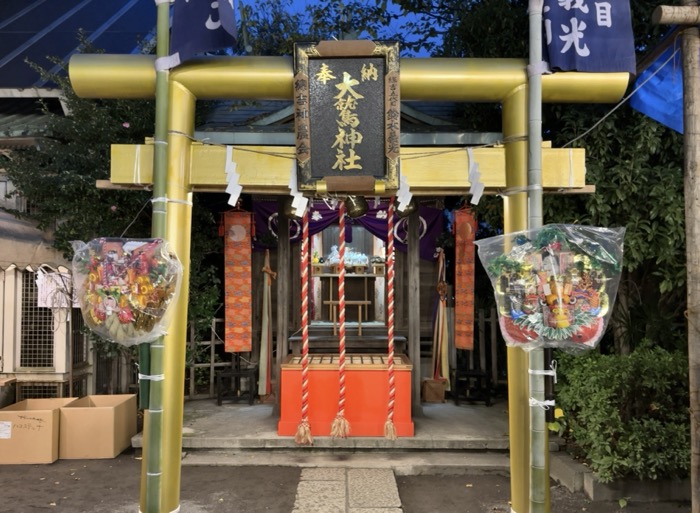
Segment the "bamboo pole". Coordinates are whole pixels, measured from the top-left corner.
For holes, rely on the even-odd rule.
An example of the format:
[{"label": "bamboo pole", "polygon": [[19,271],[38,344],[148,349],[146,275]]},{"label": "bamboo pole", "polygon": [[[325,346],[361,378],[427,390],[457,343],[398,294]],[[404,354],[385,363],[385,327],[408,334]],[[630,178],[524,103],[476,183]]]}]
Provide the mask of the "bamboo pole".
[{"label": "bamboo pole", "polygon": [[[541,133],[542,127],[542,22],[543,0],[530,0],[528,8],[529,22],[529,48],[528,85],[529,92],[528,119],[528,229],[536,229],[542,227],[542,157],[541,153],[542,137]],[[529,353],[530,423],[530,513],[548,513],[550,509],[548,492],[549,488],[547,440],[544,406],[544,377],[542,373],[544,366],[544,348],[536,348]]]},{"label": "bamboo pole", "polygon": [[[163,380],[159,378],[151,382],[149,377],[141,387],[141,402],[144,406],[148,403],[148,422],[144,422],[144,444],[142,466],[142,481],[140,499],[141,510],[146,513],[158,513],[161,509],[161,480],[162,470],[161,447],[163,425],[162,420],[162,410]],[[156,70],[155,146],[154,150],[153,169],[152,237],[164,238],[166,230],[166,205],[164,201],[167,176],[167,136],[169,99],[168,88],[169,73],[167,69]],[[163,336],[159,338],[151,344],[141,344],[139,349],[141,365],[140,372],[152,376],[163,376]],[[169,3],[159,3],[157,9],[156,58],[164,58],[169,54],[169,39],[170,7]]]}]

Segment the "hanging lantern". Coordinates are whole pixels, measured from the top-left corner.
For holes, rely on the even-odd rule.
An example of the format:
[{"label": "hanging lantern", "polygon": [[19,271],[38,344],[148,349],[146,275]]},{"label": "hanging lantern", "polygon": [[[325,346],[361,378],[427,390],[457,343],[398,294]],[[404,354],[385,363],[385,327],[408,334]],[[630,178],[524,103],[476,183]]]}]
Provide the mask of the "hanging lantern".
[{"label": "hanging lantern", "polygon": [[419,205],[415,198],[412,198],[408,205],[403,210],[399,210],[398,205],[398,201],[395,201],[395,210],[397,215],[401,218],[407,217],[412,213],[418,210]]},{"label": "hanging lantern", "polygon": [[357,218],[363,216],[368,210],[368,204],[366,200],[363,196],[348,196],[345,202],[347,215],[351,218]]}]

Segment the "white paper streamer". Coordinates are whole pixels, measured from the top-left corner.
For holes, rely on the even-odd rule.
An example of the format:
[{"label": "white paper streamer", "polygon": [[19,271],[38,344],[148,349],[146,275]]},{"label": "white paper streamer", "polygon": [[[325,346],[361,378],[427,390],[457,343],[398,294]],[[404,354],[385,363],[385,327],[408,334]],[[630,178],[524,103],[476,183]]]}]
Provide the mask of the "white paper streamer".
[{"label": "white paper streamer", "polygon": [[479,167],[474,158],[473,152],[472,148],[467,148],[468,159],[469,163],[469,174],[468,179],[470,183],[470,188],[469,192],[471,196],[470,203],[474,205],[478,204],[485,188],[480,176]]},{"label": "white paper streamer", "polygon": [[239,200],[242,190],[242,186],[239,184],[240,176],[237,172],[237,165],[235,161],[233,161],[233,147],[227,144],[226,149],[225,171],[227,183],[226,191],[230,196],[228,202],[228,204],[235,207]]},{"label": "white paper streamer", "polygon": [[308,198],[298,191],[297,172],[297,163],[295,158],[292,162],[289,185],[290,194],[293,198],[292,204],[292,208],[295,209],[295,214],[297,217],[301,217],[307,208],[308,202]]},{"label": "white paper streamer", "polygon": [[397,206],[397,210],[403,212],[411,201],[413,195],[410,191],[410,187],[407,180],[404,175],[400,175],[400,183],[396,198],[398,203]]}]

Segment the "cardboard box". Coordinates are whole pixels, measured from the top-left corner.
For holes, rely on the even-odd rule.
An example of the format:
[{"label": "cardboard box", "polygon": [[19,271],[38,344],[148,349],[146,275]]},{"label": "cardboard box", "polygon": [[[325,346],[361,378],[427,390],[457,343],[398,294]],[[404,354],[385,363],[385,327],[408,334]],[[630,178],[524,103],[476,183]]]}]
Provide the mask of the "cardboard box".
[{"label": "cardboard box", "polygon": [[425,379],[422,381],[421,392],[423,401],[430,403],[445,403],[445,392],[447,381],[443,379],[433,380],[435,379]]},{"label": "cardboard box", "polygon": [[61,425],[59,447],[59,458],[64,459],[95,459],[114,458],[131,445],[131,438],[137,433],[137,400],[135,394],[123,394],[119,395],[94,395],[81,398],[60,409],[60,419]]},{"label": "cardboard box", "polygon": [[59,458],[60,408],[77,400],[73,398],[54,398],[52,399],[28,399],[9,406],[0,410],[0,464],[33,464],[52,463]]}]

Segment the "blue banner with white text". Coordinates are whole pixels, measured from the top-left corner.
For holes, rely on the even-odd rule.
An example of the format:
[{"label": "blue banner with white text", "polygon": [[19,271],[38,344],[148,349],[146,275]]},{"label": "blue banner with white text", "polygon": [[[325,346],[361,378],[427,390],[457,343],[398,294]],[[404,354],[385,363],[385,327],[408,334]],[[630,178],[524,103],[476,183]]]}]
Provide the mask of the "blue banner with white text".
[{"label": "blue banner with white text", "polygon": [[544,0],[543,16],[545,37],[545,58],[552,70],[592,72],[628,72],[634,74],[636,70],[635,52],[629,0],[596,1],[592,0]]},{"label": "blue banner with white text", "polygon": [[221,0],[217,1],[205,0],[174,0],[170,52],[172,54],[179,53],[181,63],[197,54],[224,48],[232,47],[236,42],[236,26],[232,0]]}]

